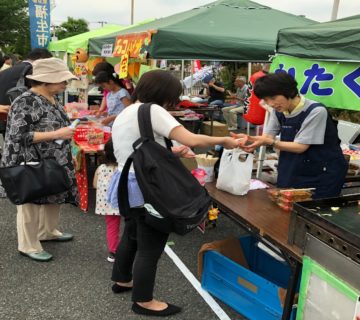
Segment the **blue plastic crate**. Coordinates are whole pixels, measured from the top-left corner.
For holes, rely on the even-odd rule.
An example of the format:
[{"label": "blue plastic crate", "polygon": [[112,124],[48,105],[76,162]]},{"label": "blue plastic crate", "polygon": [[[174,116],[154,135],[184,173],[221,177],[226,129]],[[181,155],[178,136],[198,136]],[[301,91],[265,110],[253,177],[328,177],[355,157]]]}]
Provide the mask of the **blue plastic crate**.
[{"label": "blue plastic crate", "polygon": [[[278,297],[278,287],[287,288],[288,280],[291,272],[289,267],[286,262],[279,261],[257,247],[257,240],[251,236],[240,237],[241,244],[245,256],[249,265],[248,269],[234,262],[226,257],[215,251],[209,251],[204,254],[204,267],[202,277],[202,287],[246,317],[251,320],[270,320],[281,319],[283,310]],[[292,319],[295,319],[295,315],[296,311],[292,311]]]}]

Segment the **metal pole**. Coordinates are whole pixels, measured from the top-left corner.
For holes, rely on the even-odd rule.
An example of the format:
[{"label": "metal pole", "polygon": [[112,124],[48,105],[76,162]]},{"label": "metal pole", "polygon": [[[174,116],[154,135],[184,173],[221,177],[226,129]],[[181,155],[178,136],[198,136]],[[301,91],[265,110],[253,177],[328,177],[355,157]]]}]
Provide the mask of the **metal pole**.
[{"label": "metal pole", "polygon": [[[248,83],[250,83],[250,78],[252,74],[252,63],[250,62],[248,62]],[[247,124],[247,130],[246,128],[247,135],[250,135],[250,124],[249,122],[245,123]],[[243,118],[242,120],[244,120]]]},{"label": "metal pole", "polygon": [[131,25],[135,24],[134,23],[134,0],[131,0]]},{"label": "metal pole", "polygon": [[184,60],[181,60],[181,80],[184,80],[185,76],[185,65]]},{"label": "metal pole", "polygon": [[340,0],[334,0],[333,5],[331,17],[331,21],[336,20],[337,18],[338,11],[339,5]]}]

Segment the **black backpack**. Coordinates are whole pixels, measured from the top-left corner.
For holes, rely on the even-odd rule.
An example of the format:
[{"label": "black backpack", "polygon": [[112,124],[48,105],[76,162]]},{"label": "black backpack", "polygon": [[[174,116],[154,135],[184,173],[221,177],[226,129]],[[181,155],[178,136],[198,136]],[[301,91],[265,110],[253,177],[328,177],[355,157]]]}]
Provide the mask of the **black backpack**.
[{"label": "black backpack", "polygon": [[19,96],[30,89],[26,86],[26,80],[25,76],[32,70],[32,66],[29,62],[24,68],[17,82],[15,87],[9,89],[6,93],[6,95],[10,102],[11,103]]},{"label": "black backpack", "polygon": [[189,232],[198,226],[206,217],[211,203],[211,199],[207,192],[192,175],[187,168],[183,165],[178,156],[174,155],[171,150],[171,141],[165,138],[167,149],[155,141],[152,129],[150,112],[151,106],[151,102],[140,106],[138,112],[138,120],[141,137],[133,145],[134,152],[130,155],[125,164],[122,171],[118,190],[119,208],[121,215],[128,217],[136,212],[136,208],[130,211],[128,196],[128,175],[131,164],[133,164],[137,181],[144,197],[146,213],[145,216],[145,222],[154,228],[162,232],[169,233],[174,232],[178,234],[183,235]]}]

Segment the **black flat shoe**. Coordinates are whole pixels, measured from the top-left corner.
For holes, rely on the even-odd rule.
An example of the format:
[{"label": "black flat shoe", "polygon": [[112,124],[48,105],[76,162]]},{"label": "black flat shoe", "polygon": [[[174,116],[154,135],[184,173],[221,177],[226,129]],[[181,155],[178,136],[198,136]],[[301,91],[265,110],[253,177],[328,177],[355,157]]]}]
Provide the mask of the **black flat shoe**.
[{"label": "black flat shoe", "polygon": [[120,293],[130,291],[132,290],[132,287],[128,287],[119,285],[116,283],[114,283],[112,287],[112,291],[115,293]]},{"label": "black flat shoe", "polygon": [[149,309],[142,307],[135,302],[134,302],[132,306],[132,311],[135,313],[143,315],[152,316],[156,316],[163,317],[173,315],[178,313],[181,312],[181,308],[177,306],[170,304],[168,304],[167,308],[164,309],[159,311]]}]

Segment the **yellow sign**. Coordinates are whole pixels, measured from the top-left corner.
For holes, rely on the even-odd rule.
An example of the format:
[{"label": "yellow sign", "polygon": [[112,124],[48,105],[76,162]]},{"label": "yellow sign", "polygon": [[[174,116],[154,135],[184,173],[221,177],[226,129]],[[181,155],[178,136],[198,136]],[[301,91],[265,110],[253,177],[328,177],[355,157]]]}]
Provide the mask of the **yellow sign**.
[{"label": "yellow sign", "polygon": [[128,54],[123,54],[125,55],[122,55],[120,63],[119,78],[122,79],[127,77],[128,73],[128,66],[129,58]]}]

